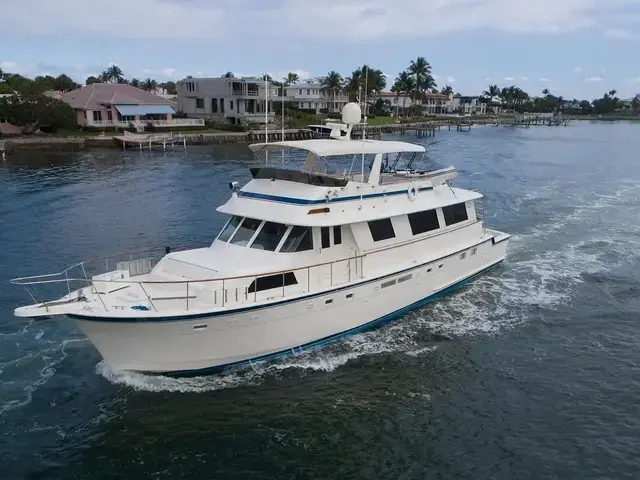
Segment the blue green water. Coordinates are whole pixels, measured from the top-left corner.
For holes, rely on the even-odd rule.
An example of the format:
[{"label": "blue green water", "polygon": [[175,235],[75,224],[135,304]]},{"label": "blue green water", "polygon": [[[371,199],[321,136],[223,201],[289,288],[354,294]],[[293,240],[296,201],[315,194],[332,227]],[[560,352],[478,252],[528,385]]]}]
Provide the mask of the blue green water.
[{"label": "blue green water", "polygon": [[30,153],[10,156],[0,170],[0,478],[401,478],[405,479],[640,478],[640,361],[640,249],[640,124],[579,122],[566,127],[539,127],[527,129],[478,128],[466,133],[440,131],[433,139],[401,138],[427,144],[431,167],[454,165],[461,170],[459,183],[487,189],[488,225],[514,234],[506,262],[468,287],[373,331],[359,334],[311,352],[213,376],[178,379],[112,372],[70,320],[33,322],[13,318],[12,309],[29,300],[25,292],[8,284],[8,278],[59,270],[79,260],[133,248],[210,241],[225,221],[214,209],[227,198],[229,180],[248,181],[251,158],[245,147],[194,147],[165,154],[104,150],[62,154]]}]

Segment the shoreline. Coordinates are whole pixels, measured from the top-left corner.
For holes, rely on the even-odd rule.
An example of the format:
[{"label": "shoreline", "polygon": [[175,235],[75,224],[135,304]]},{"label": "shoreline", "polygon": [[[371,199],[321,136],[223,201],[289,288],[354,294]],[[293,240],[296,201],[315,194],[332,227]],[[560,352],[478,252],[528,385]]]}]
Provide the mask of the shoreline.
[{"label": "shoreline", "polygon": [[[74,151],[95,148],[122,148],[122,142],[116,138],[121,135],[113,134],[90,136],[52,136],[7,137],[0,140],[1,150],[7,154],[17,151],[32,151],[36,150],[61,151]],[[435,119],[427,121],[414,123],[396,123],[367,126],[367,135],[371,138],[379,138],[383,134],[399,133],[403,135],[409,131],[416,132],[429,131],[433,133],[443,127],[447,128],[460,125],[464,127],[503,124],[509,124],[513,117],[483,117],[479,118],[467,117],[455,117],[456,123],[452,118],[446,119]],[[186,145],[198,145],[245,144],[265,142],[265,130],[254,130],[245,132],[201,132],[195,131],[182,133],[178,133],[180,142],[186,141]],[[315,133],[305,128],[284,130],[285,141],[298,140],[305,140],[317,138]],[[640,121],[640,117],[610,116],[612,117],[575,117],[564,119],[570,122],[574,120],[579,121],[607,122],[618,121]],[[269,141],[278,141],[282,140],[282,130],[274,129],[269,130]],[[130,145],[125,150],[140,149],[148,149],[147,145]],[[155,149],[163,145],[154,144]],[[159,135],[155,132],[148,135]],[[358,135],[359,130],[353,132]]]}]

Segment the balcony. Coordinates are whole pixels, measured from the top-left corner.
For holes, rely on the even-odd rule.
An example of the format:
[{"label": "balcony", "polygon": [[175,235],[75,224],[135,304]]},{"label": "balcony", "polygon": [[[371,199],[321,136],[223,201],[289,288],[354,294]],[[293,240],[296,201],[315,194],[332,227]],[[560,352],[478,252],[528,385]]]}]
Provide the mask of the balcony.
[{"label": "balcony", "polygon": [[189,119],[177,118],[169,120],[163,120],[143,119],[127,121],[107,120],[97,120],[87,119],[87,126],[93,127],[116,128],[129,128],[130,124],[141,124],[145,126],[150,123],[155,127],[169,127],[192,126],[205,126],[205,119]]}]

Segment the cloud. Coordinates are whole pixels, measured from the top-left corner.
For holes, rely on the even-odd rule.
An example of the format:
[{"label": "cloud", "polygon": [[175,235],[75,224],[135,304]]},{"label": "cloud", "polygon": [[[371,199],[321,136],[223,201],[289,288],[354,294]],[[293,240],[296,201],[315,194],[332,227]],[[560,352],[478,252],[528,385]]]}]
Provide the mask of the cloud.
[{"label": "cloud", "polygon": [[601,77],[597,76],[593,76],[591,77],[587,77],[585,80],[585,82],[590,83],[602,82],[604,79]]},{"label": "cloud", "polygon": [[582,73],[582,68],[578,66],[574,68],[574,73],[578,74]]},{"label": "cloud", "polygon": [[608,38],[622,40],[634,40],[640,38],[638,34],[634,33],[629,30],[625,28],[609,28],[604,30],[604,35]]},{"label": "cloud", "polygon": [[507,81],[512,81],[515,79],[512,77],[504,77],[504,80]]},{"label": "cloud", "polygon": [[[267,41],[277,38],[289,41],[310,38],[334,39],[339,42],[348,39],[376,39],[437,36],[454,32],[484,29],[521,34],[562,34],[583,29],[598,27],[610,35],[621,37],[630,21],[623,16],[613,17],[627,7],[636,5],[638,0],[562,0],[436,0],[425,2],[410,0],[396,0],[390,9],[388,0],[326,0],[322,2],[303,2],[299,0],[278,0],[271,2],[260,0],[113,0],[96,15],[94,2],[83,0],[21,0],[3,2],[0,32],[24,36],[55,35],[69,37],[148,39],[217,39],[226,40],[237,37],[240,24],[243,39]],[[424,18],[429,18],[429,28],[424,28]],[[264,28],[275,25],[279,28]]]},{"label": "cloud", "polygon": [[154,69],[142,69],[141,72],[147,76],[157,77],[172,78],[170,79],[176,78],[176,69],[171,67],[164,67],[166,68]]},{"label": "cloud", "polygon": [[449,84],[457,82],[455,78],[451,76],[447,76],[446,78],[446,82]]},{"label": "cloud", "polygon": [[523,81],[528,81],[528,77],[522,76],[520,79]]},{"label": "cloud", "polygon": [[0,63],[0,68],[4,70],[15,70],[17,66],[17,65],[15,62],[11,61],[3,61],[1,62]]},{"label": "cloud", "polygon": [[543,83],[547,83],[551,81],[550,79],[546,78],[545,79],[544,77],[539,79],[539,82]]}]

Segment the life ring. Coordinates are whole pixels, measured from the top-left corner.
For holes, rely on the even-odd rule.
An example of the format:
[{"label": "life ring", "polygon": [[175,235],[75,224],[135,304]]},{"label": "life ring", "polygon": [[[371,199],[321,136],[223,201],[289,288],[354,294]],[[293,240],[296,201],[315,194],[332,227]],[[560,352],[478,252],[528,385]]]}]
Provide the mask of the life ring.
[{"label": "life ring", "polygon": [[414,185],[412,185],[408,188],[407,193],[410,200],[414,200],[417,195],[419,191],[419,189]]}]

